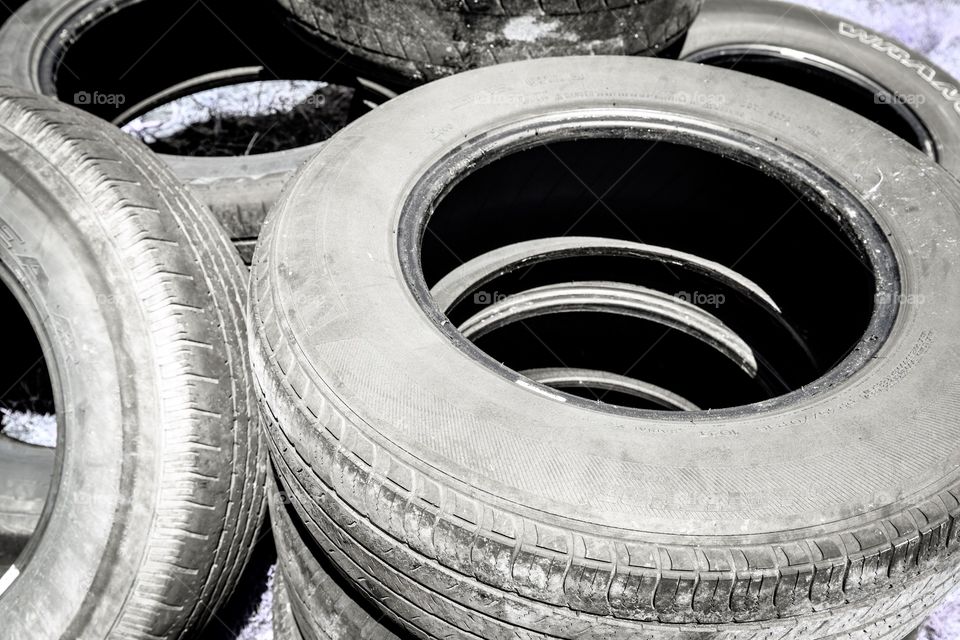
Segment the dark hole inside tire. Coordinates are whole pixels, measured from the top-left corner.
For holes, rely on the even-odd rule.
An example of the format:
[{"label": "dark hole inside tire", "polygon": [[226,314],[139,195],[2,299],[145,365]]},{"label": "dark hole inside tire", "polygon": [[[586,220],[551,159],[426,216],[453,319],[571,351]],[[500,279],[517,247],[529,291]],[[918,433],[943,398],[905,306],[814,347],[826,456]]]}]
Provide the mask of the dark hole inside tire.
[{"label": "dark hole inside tire", "polygon": [[6,286],[0,283],[0,303],[5,314],[4,322],[5,338],[4,365],[0,370],[0,479],[0,594],[11,583],[17,571],[22,570],[24,561],[20,556],[27,548],[41,518],[54,470],[54,455],[51,439],[55,437],[54,396],[41,345],[28,317],[23,311],[18,300]]},{"label": "dark hole inside tire", "polygon": [[[781,322],[750,297],[712,276],[653,261],[621,256],[571,256],[514,270],[477,288],[446,313],[454,326],[513,295],[541,286],[588,281],[626,283],[665,293],[706,311],[744,340],[758,357],[758,372],[755,378],[702,339],[652,321],[617,314],[581,311],[548,314],[510,323],[476,339],[475,345],[496,361],[517,372],[547,368],[585,369],[627,376],[678,394],[701,409],[741,406],[788,393],[819,378],[849,354],[863,338],[873,313],[876,279],[860,242],[841,226],[839,214],[799,188],[738,161],[687,145],[634,139],[593,139],[550,143],[509,154],[468,174],[438,201],[422,236],[421,265],[428,288],[460,265],[497,248],[533,239],[578,236],[619,239],[682,251],[723,265],[757,284],[781,307]],[[660,404],[612,390],[568,383],[555,387],[593,401],[639,408],[664,408]]]},{"label": "dark hole inside tire", "polygon": [[243,68],[260,68],[258,75],[235,82],[290,80],[323,81],[328,85],[313,98],[283,113],[213,116],[189,127],[179,134],[151,144],[154,150],[172,154],[225,156],[276,151],[322,140],[365,111],[366,92],[356,90],[356,78],[334,63],[320,60],[311,48],[290,35],[272,3],[261,0],[245,3],[241,11],[231,0],[210,0],[198,3],[184,0],[150,0],[125,4],[115,12],[96,15],[88,24],[75,17],[63,29],[70,37],[51,42],[39,75],[45,91],[54,91],[60,99],[111,121],[127,114],[128,110],[174,87],[208,75]]},{"label": "dark hole inside tire", "polygon": [[929,134],[910,107],[910,100],[916,100],[915,96],[895,95],[878,86],[865,86],[869,81],[864,78],[857,80],[855,72],[839,67],[833,72],[804,62],[774,55],[750,53],[718,53],[713,55],[707,53],[695,56],[696,61],[713,66],[726,68],[785,84],[823,98],[852,111],[887,129],[920,150],[935,156],[934,146]]}]

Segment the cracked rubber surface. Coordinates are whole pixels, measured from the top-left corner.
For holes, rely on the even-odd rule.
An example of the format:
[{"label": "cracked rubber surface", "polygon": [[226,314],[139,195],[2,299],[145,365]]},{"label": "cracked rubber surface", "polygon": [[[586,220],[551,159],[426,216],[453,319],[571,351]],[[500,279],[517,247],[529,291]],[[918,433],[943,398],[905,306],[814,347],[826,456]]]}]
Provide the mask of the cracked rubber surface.
[{"label": "cracked rubber surface", "polygon": [[522,59],[553,56],[595,54],[653,55],[681,37],[699,10],[702,0],[463,0],[367,0],[359,4],[334,0],[276,0],[290,15],[294,25],[335,59],[346,59],[370,74],[392,73],[397,80],[404,78],[407,83],[420,83],[468,69]]},{"label": "cracked rubber surface", "polygon": [[[903,638],[957,581],[960,503],[957,403],[960,345],[948,312],[960,303],[955,237],[960,237],[960,187],[946,172],[887,131],[809,94],[742,74],[675,62],[621,58],[577,58],[520,63],[457,75],[404,95],[335,136],[320,155],[303,167],[269,218],[254,262],[251,307],[253,369],[277,474],[301,522],[317,544],[393,619],[408,624],[419,637],[716,639]],[[893,246],[904,295],[924,295],[924,304],[901,304],[892,331],[875,358],[829,385],[816,383],[771,405],[668,417],[589,410],[518,385],[460,351],[428,317],[404,282],[397,238],[401,210],[416,179],[467,140],[488,141],[493,130],[573,112],[691,123],[744,141],[745,148],[787,150],[790,161],[838,178]],[[472,99],[479,91],[503,98],[479,105]],[[690,101],[703,93],[719,97],[713,101]]]},{"label": "cracked rubber surface", "polygon": [[190,197],[168,168],[142,145],[99,119],[45,97],[6,87],[0,93],[0,251],[5,281],[21,301],[43,345],[56,397],[61,464],[55,479],[55,501],[41,519],[40,529],[18,561],[20,575],[0,597],[5,638],[182,638],[201,629],[232,591],[248,557],[265,512],[263,481],[266,464],[248,372],[245,320],[246,281],[243,266],[230,243],[208,211]]}]

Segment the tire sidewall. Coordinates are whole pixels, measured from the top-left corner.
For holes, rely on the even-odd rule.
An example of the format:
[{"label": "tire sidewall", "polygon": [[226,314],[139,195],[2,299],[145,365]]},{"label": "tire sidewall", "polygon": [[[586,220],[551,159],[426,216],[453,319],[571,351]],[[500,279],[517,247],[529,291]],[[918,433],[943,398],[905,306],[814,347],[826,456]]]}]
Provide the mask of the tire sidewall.
[{"label": "tire sidewall", "polygon": [[871,80],[893,94],[909,100],[905,105],[927,129],[936,149],[939,163],[955,176],[960,176],[960,84],[951,75],[928,59],[894,39],[849,20],[799,5],[761,0],[709,0],[689,29],[680,56],[681,60],[691,59],[710,51],[745,45],[761,45],[789,49],[825,59]]}]

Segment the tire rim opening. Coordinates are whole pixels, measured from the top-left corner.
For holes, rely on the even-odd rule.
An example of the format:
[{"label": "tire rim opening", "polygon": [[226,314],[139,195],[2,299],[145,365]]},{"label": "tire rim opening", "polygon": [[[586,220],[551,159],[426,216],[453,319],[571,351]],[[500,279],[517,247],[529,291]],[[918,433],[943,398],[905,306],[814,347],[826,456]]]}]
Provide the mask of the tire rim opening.
[{"label": "tire rim opening", "polygon": [[743,45],[708,49],[688,55],[685,60],[734,70],[781,83],[821,97],[858,114],[889,130],[936,161],[938,157],[935,144],[929,131],[912,108],[922,96],[897,94],[858,72],[834,61],[807,53],[786,48],[761,45]]},{"label": "tire rim opening", "polygon": [[[145,141],[155,151],[175,155],[204,156],[238,156],[284,150],[324,140],[348,123],[394,95],[390,89],[357,78],[336,65],[317,64],[314,50],[287,33],[282,21],[266,5],[240,10],[225,0],[196,4],[191,2],[151,0],[121,3],[117,11],[71,16],[42,52],[38,80],[42,91],[110,121]],[[205,42],[201,56],[183,44],[190,42]]]},{"label": "tire rim opening", "polygon": [[[58,465],[56,454],[57,427],[55,413],[55,398],[41,341],[29,312],[22,306],[23,296],[16,295],[10,287],[0,284],[0,296],[6,315],[4,323],[7,339],[4,368],[0,374],[0,504],[0,596],[15,581],[27,563],[36,539],[40,536],[52,502],[51,492]],[[13,282],[6,273],[2,283]]]},{"label": "tire rim opening", "polygon": [[[878,349],[893,321],[898,283],[892,254],[868,215],[848,215],[854,204],[826,199],[795,176],[782,175],[742,151],[658,137],[639,130],[549,137],[540,132],[535,143],[507,148],[454,152],[421,180],[401,219],[401,256],[406,243],[420,244],[407,254],[421,258],[406,268],[408,280],[427,311],[456,342],[499,372],[575,396],[598,408],[685,411],[732,408],[780,398],[851,371],[850,362]],[[465,170],[445,186],[426,186],[430,180],[449,180],[450,170],[461,161]],[[479,163],[457,160],[458,153],[476,153]]]}]

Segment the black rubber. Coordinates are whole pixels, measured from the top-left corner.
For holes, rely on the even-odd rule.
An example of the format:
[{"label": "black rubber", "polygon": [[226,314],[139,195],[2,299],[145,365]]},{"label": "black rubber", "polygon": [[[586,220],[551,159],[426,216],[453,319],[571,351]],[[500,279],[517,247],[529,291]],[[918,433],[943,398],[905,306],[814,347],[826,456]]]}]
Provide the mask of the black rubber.
[{"label": "black rubber", "polygon": [[654,55],[679,40],[699,10],[702,0],[462,0],[366,0],[360,4],[333,0],[276,0],[290,15],[293,25],[330,57],[350,63],[362,73],[398,83],[417,84],[468,69],[521,59],[566,55],[603,54]]},{"label": "black rubber", "polygon": [[304,534],[305,527],[295,514],[289,498],[279,492],[275,480],[271,478],[268,482],[268,494],[271,518],[278,554],[277,576],[282,574],[292,617],[298,621],[297,626],[305,640],[350,640],[356,638],[367,640],[396,640],[400,637],[410,637],[394,625],[372,604],[365,601],[362,594],[342,576],[308,534]]},{"label": "black rubber", "polygon": [[231,593],[246,562],[265,512],[263,480],[266,464],[248,372],[245,323],[246,273],[230,242],[206,209],[189,196],[168,168],[139,143],[99,119],[45,97],[6,87],[0,91],[0,276],[17,297],[41,341],[54,392],[59,436],[54,484],[34,536],[16,561],[16,577],[0,597],[4,638],[180,638],[199,631]]},{"label": "black rubber", "polygon": [[[231,84],[230,75],[213,73],[235,68],[259,68],[258,78],[320,79],[353,87],[357,79],[336,65],[315,61],[316,53],[287,34],[280,12],[266,2],[237,11],[230,0],[208,0],[199,4],[189,0],[29,0],[0,28],[0,83],[53,96],[111,121],[138,103],[147,104],[163,90],[203,74],[222,75],[223,79],[210,85]],[[235,157],[161,156],[217,217],[235,243],[245,261],[249,262],[262,221],[290,174],[323,145],[319,142],[288,150]],[[181,47],[182,41],[205,40],[202,53]]]},{"label": "black rubber", "polygon": [[787,83],[836,101],[894,131],[936,159],[953,175],[960,175],[960,82],[924,56],[892,38],[845,19],[801,5],[763,0],[708,0],[689,30],[680,55],[681,59],[723,66]]},{"label": "black rubber", "polygon": [[[531,61],[459,74],[403,95],[330,140],[321,154],[302,168],[268,219],[253,264],[251,306],[253,368],[277,474],[311,536],[381,609],[426,637],[716,639],[904,638],[958,581],[960,539],[960,423],[956,416],[960,345],[953,318],[960,301],[956,237],[960,237],[960,186],[947,172],[888,132],[815,96],[747,75],[697,65],[635,58],[596,57]],[[563,135],[583,138],[601,134],[619,138],[639,135],[707,149],[797,180],[798,187],[847,212],[836,214],[878,240],[868,257],[880,288],[899,286],[892,301],[876,300],[875,321],[844,360],[811,385],[764,403],[709,412],[655,413],[598,406],[527,382],[466,343],[433,305],[416,267],[422,220],[451,182],[505,154],[496,144],[541,146]],[[498,98],[479,106],[471,99],[482,92]]]}]

